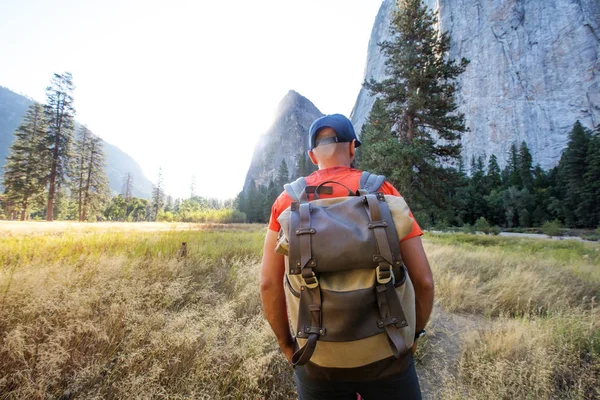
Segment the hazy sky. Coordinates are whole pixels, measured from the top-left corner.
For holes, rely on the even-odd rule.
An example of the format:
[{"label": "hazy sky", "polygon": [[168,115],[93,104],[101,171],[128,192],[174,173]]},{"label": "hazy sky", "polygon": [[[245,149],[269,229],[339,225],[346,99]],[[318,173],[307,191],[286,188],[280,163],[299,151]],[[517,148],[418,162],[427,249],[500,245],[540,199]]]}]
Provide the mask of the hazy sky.
[{"label": "hazy sky", "polygon": [[54,72],[71,71],[76,87],[75,96],[76,118],[105,140],[118,146],[139,162],[149,179],[155,181],[158,168],[162,167],[167,193],[181,197],[188,197],[191,177],[195,173],[198,194],[225,198],[235,196],[241,189],[257,138],[269,128],[277,103],[292,88],[309,99],[323,112],[350,114],[362,82],[369,36],[381,0],[278,0],[230,1],[176,0],[167,1],[135,0],[0,0],[0,84],[44,103],[44,91]]}]

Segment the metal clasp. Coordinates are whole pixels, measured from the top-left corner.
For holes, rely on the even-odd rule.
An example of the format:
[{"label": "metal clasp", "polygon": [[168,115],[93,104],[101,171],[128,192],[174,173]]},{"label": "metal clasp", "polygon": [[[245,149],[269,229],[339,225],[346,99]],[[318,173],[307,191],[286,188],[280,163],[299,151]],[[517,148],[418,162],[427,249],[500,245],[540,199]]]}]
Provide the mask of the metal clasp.
[{"label": "metal clasp", "polygon": [[386,278],[382,278],[381,275],[380,266],[377,266],[376,268],[377,280],[378,283],[384,285],[395,279],[395,277],[393,271],[390,266],[389,272],[390,276]]}]

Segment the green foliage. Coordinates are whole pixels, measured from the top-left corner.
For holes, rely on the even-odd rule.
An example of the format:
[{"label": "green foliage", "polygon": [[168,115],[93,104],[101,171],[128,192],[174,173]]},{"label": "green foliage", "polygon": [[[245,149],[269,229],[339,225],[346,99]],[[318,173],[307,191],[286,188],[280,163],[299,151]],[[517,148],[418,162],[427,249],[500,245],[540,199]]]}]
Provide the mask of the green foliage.
[{"label": "green foliage", "polygon": [[433,227],[433,223],[431,217],[428,213],[421,211],[417,211],[412,214],[422,229],[429,229]]},{"label": "green foliage", "polygon": [[106,164],[102,140],[91,132],[86,126],[82,126],[79,131],[75,146],[77,157],[72,168],[71,189],[72,196],[77,205],[77,218],[80,221],[93,220],[99,215],[110,195],[110,191],[107,177],[105,171]]},{"label": "green foliage", "polygon": [[561,236],[564,229],[564,228],[561,222],[557,219],[556,219],[552,221],[547,221],[542,224],[541,229],[543,233],[549,236]]},{"label": "green foliage", "polygon": [[159,214],[158,221],[167,221],[171,222],[174,221],[200,223],[245,223],[247,218],[245,214],[238,210],[230,208],[225,208],[223,209],[208,209],[198,210],[184,214],[174,214],[170,212]]},{"label": "green foliage", "polygon": [[74,125],[74,116],[75,112],[73,94],[74,88],[71,73],[67,72],[61,74],[55,74],[46,90],[47,101],[44,107],[44,111],[48,126],[44,152],[49,154],[48,187],[48,199],[46,211],[46,217],[48,221],[53,221],[54,202],[57,190],[67,182],[72,160],[72,148]]},{"label": "green foliage", "polygon": [[151,205],[151,213],[147,216],[152,220],[156,220],[158,215],[163,209],[165,203],[165,199],[164,184],[162,174],[162,168],[159,168],[157,182],[154,186],[153,189]]},{"label": "green foliage", "polygon": [[[374,106],[361,135],[362,146],[358,159],[359,168],[386,175],[408,201],[413,210],[440,213],[452,208],[452,203],[447,201],[447,190],[457,182],[455,171],[443,168],[442,163],[456,164],[460,155],[460,134],[466,130],[463,115],[456,112],[455,94],[455,80],[466,68],[468,61],[464,59],[458,64],[446,58],[450,47],[450,39],[447,33],[440,34],[436,29],[437,17],[419,0],[401,1],[400,7],[394,14],[391,26],[392,40],[379,44],[386,57],[386,71],[389,78],[377,82],[373,80],[363,83],[366,88],[379,99]],[[441,140],[434,139],[432,133]]]},{"label": "green foliage", "polygon": [[588,149],[586,157],[586,170],[584,173],[584,187],[582,195],[582,209],[586,209],[586,213],[588,217],[587,226],[595,226],[600,224],[600,125],[591,137],[588,144]]},{"label": "green foliage", "polygon": [[460,229],[461,232],[466,233],[471,233],[469,234],[475,233],[475,231],[474,226],[468,223],[465,223]]},{"label": "green foliage", "polygon": [[46,184],[49,155],[45,146],[47,125],[41,104],[33,103],[27,111],[23,121],[15,133],[15,140],[11,148],[4,167],[3,184],[7,195],[4,201],[10,204],[8,213],[18,213],[21,220],[29,219],[31,208],[41,208]]},{"label": "green foliage", "polygon": [[474,230],[486,233],[490,233],[491,229],[489,222],[483,217],[479,217],[473,226]]},{"label": "green foliage", "polygon": [[[587,167],[588,161],[588,149],[592,136],[591,132],[583,127],[578,120],[569,135],[569,141],[567,147],[563,153],[558,166],[557,176],[558,198],[562,201],[561,210],[566,226],[579,228],[586,226],[589,222],[589,217],[590,211],[594,212],[592,204],[598,202],[599,198],[594,196],[593,191],[590,197],[586,197],[586,183],[593,183],[585,180],[586,174],[590,180],[595,174],[596,167],[589,171]],[[596,158],[592,155],[590,155],[590,161]]]},{"label": "green foliage", "polygon": [[281,188],[284,184],[288,183],[290,179],[289,176],[289,171],[285,159],[282,159],[282,161],[278,170],[277,174],[276,183],[277,187]]}]

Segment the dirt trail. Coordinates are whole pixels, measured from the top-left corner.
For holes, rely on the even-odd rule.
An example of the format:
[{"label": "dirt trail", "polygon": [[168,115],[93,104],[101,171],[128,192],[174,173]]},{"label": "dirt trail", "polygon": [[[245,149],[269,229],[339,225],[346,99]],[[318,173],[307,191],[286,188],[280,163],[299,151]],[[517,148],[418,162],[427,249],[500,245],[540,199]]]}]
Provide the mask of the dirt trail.
[{"label": "dirt trail", "polygon": [[443,387],[445,379],[457,377],[458,367],[465,335],[475,330],[482,329],[488,324],[488,320],[483,317],[469,314],[455,314],[446,312],[437,304],[433,311],[431,319],[427,329],[427,341],[417,353],[417,361],[416,365],[424,398],[429,399],[438,398],[437,391]]}]

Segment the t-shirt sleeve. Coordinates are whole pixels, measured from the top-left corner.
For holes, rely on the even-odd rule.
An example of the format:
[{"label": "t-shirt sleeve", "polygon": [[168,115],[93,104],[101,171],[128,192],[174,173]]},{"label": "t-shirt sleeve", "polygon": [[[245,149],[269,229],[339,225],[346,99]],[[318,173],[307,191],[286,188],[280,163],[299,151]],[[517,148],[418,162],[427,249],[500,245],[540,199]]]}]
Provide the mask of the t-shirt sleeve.
[{"label": "t-shirt sleeve", "polygon": [[271,213],[268,226],[268,229],[276,232],[280,232],[279,231],[281,227],[277,219],[281,213],[277,211],[276,207],[277,201],[272,205],[271,209]]},{"label": "t-shirt sleeve", "polygon": [[277,219],[281,214],[289,205],[291,201],[288,195],[284,193],[280,194],[273,204],[271,208],[271,213],[269,221],[268,228],[269,229],[276,232],[279,232],[281,227]]},{"label": "t-shirt sleeve", "polygon": [[[401,242],[415,237],[423,235],[423,232],[418,224],[418,223],[413,215],[412,211],[409,210],[409,215],[413,220],[413,224],[412,229],[410,233],[400,240]],[[387,194],[402,197],[395,187],[386,181],[381,188],[384,194]]]}]

